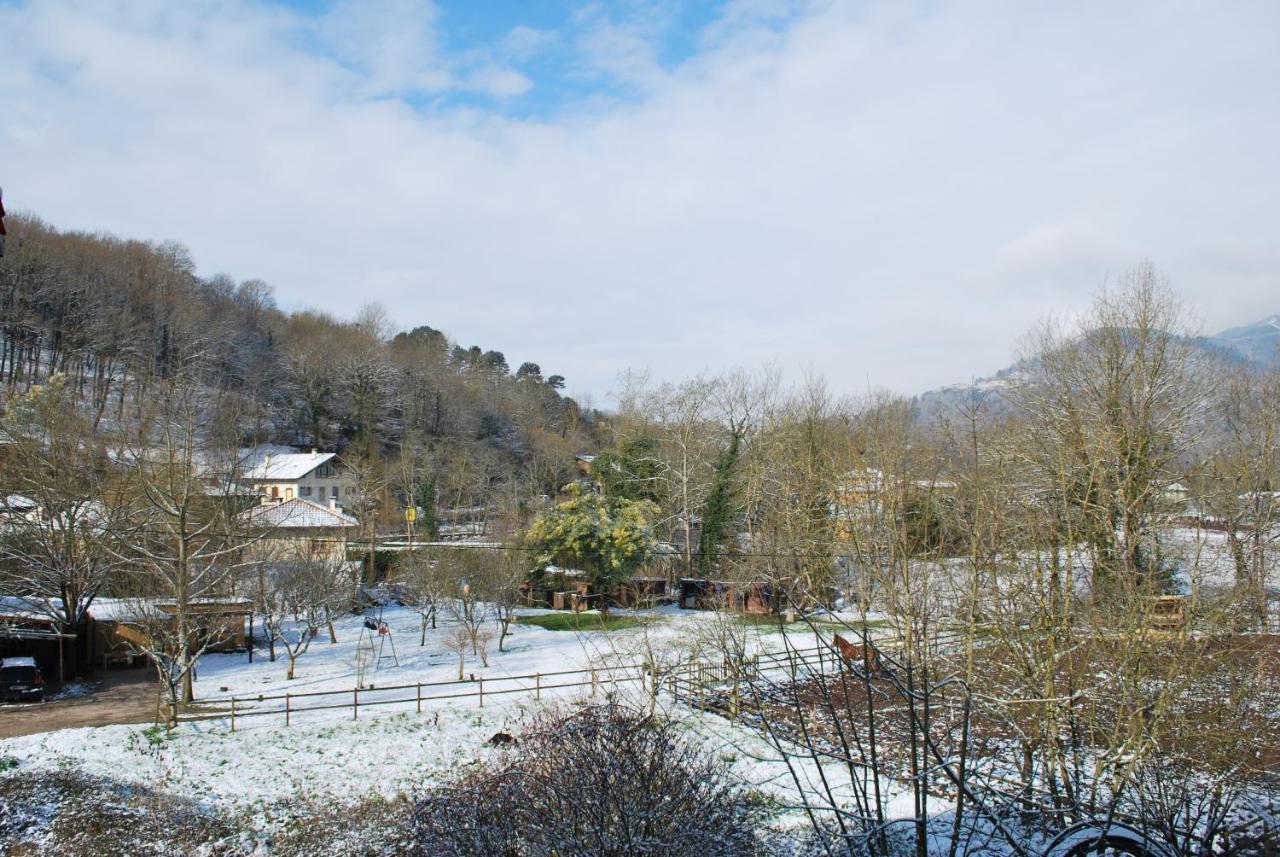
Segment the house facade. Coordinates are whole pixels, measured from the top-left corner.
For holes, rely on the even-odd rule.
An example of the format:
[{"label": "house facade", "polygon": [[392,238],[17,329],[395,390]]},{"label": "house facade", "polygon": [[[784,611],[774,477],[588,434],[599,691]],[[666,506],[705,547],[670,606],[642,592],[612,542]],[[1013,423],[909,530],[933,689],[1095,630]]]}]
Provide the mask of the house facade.
[{"label": "house facade", "polygon": [[354,483],[341,467],[335,453],[321,453],[314,449],[307,452],[299,452],[290,446],[260,445],[240,452],[241,480],[264,500],[283,501],[302,499],[324,506],[341,506],[350,496]]},{"label": "house facade", "polygon": [[316,558],[327,558],[339,562],[347,562],[347,542],[358,531],[359,523],[355,518],[343,512],[334,499],[323,505],[304,498],[274,500],[265,494],[262,503],[242,513],[241,519],[247,530],[258,537],[251,547],[251,554],[259,560],[268,561],[305,556]]}]

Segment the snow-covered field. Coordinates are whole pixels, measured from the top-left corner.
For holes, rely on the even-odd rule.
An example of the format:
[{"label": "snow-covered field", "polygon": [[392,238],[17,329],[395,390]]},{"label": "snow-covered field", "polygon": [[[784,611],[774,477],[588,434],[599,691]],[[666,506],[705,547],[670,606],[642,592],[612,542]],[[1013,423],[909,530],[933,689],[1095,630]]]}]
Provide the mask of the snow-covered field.
[{"label": "snow-covered field", "polygon": [[[279,808],[301,795],[345,802],[376,796],[412,795],[450,780],[467,767],[488,762],[502,752],[485,744],[495,732],[516,732],[542,704],[526,693],[488,698],[481,709],[474,698],[424,702],[420,715],[413,705],[363,709],[355,720],[349,707],[295,717],[287,727],[280,715],[240,720],[233,734],[226,718],[183,724],[169,734],[162,727],[140,725],[71,729],[0,740],[0,755],[29,771],[68,769],[124,780],[204,802],[248,810],[266,827]],[[492,645],[488,668],[469,656],[466,671],[489,679],[642,660],[648,654],[660,660],[696,650],[714,630],[715,614],[672,609],[641,613],[643,626],[607,632],[550,631],[533,625],[517,625],[501,653]],[[287,660],[269,661],[261,648],[251,664],[246,654],[214,654],[201,659],[196,686],[197,699],[238,695],[352,690],[356,677],[356,653],[362,617],[351,616],[337,624],[338,643],[330,644],[324,631],[298,660],[296,679],[286,680]],[[791,776],[761,736],[721,719],[664,702],[664,710],[733,765],[744,779],[785,803],[791,803]],[[419,616],[401,608],[388,608],[382,618],[392,629],[399,665],[385,664],[371,677],[376,686],[457,679],[457,659],[443,644],[447,623],[427,632],[426,646],[419,646]],[[750,646],[775,651],[783,646],[778,632],[752,627]],[[647,702],[647,690],[633,683],[618,685],[617,694],[639,705]],[[812,645],[811,633],[790,631],[792,645]],[[590,694],[584,688],[563,692],[558,703]]]}]

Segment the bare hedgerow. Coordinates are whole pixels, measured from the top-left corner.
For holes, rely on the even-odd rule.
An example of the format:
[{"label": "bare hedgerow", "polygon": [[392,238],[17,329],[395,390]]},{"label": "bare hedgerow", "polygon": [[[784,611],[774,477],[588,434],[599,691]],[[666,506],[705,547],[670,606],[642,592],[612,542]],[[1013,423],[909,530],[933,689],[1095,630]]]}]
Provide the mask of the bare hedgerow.
[{"label": "bare hedgerow", "polygon": [[474,774],[451,786],[435,790],[418,803],[415,815],[418,848],[421,855],[501,855],[505,857],[606,857],[626,855],[751,855],[757,853],[757,812],[745,791],[731,779],[723,763],[679,734],[676,724],[612,703],[544,715],[523,735],[502,769]]}]

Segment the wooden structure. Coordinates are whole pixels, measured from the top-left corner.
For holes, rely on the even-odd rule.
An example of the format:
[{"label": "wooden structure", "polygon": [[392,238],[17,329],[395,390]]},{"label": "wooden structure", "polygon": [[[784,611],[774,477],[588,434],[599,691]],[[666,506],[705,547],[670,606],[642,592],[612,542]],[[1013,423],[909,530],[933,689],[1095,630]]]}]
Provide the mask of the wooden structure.
[{"label": "wooden structure", "polygon": [[667,577],[637,575],[618,585],[609,592],[610,605],[631,609],[655,606],[667,599]]},{"label": "wooden structure", "polygon": [[592,603],[599,599],[599,594],[592,587],[585,573],[581,571],[550,566],[540,574],[536,574],[521,587],[524,603],[528,606],[564,610],[580,611],[599,604]]},{"label": "wooden structure", "polygon": [[781,606],[778,594],[770,584],[762,581],[743,582],[700,578],[681,578],[679,604],[683,609],[726,609],[755,614],[765,614],[777,612]]},{"label": "wooden structure", "polygon": [[[139,611],[153,610],[162,616],[171,617],[177,608],[173,601],[139,601],[101,599],[90,608],[86,628],[90,638],[89,655],[91,662],[105,667],[116,665],[137,665],[143,661],[140,649],[151,644],[146,631],[147,621],[138,618]],[[209,597],[194,600],[189,606],[197,634],[213,641],[207,652],[239,652],[247,649],[246,623],[252,612],[252,604],[247,598],[231,597]]]},{"label": "wooden structure", "polygon": [[653,575],[636,575],[602,592],[591,584],[586,574],[582,571],[551,566],[540,574],[533,577],[521,587],[522,599],[526,606],[578,611],[602,607],[601,601],[607,598],[608,606],[629,609],[657,606],[668,598],[668,577]]},{"label": "wooden structure", "polygon": [[[195,623],[201,635],[214,640],[207,650],[211,652],[233,652],[246,650],[246,621],[252,612],[252,604],[248,598],[228,597],[211,597],[194,600],[187,608],[196,618]],[[171,617],[177,609],[173,602],[156,602],[155,608]]]},{"label": "wooden structure", "polygon": [[1154,630],[1175,633],[1179,633],[1185,630],[1186,624],[1185,601],[1183,596],[1173,595],[1150,596],[1143,600],[1147,613],[1149,627]]}]

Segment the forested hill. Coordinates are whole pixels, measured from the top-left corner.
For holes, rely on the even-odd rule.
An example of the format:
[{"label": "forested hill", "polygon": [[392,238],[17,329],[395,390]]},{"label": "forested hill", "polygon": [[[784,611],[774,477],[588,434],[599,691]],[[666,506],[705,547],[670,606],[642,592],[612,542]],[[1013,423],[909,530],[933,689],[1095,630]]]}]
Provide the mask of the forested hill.
[{"label": "forested hill", "polygon": [[487,502],[490,492],[509,487],[523,493],[553,493],[568,476],[574,453],[592,449],[594,418],[561,392],[565,380],[528,362],[512,372],[501,351],[461,346],[430,326],[404,323],[375,305],[348,322],[319,311],[284,312],[276,306],[270,286],[259,280],[235,281],[223,275],[202,279],[188,250],[180,244],[123,240],[107,234],[62,231],[27,214],[8,218],[10,236],[0,266],[0,370],[6,397],[41,382],[52,372],[64,373],[103,426],[127,422],[130,406],[146,399],[148,388],[180,371],[196,372],[222,414],[234,412],[241,443],[273,442],[413,461],[415,470],[432,473],[456,503]]}]

